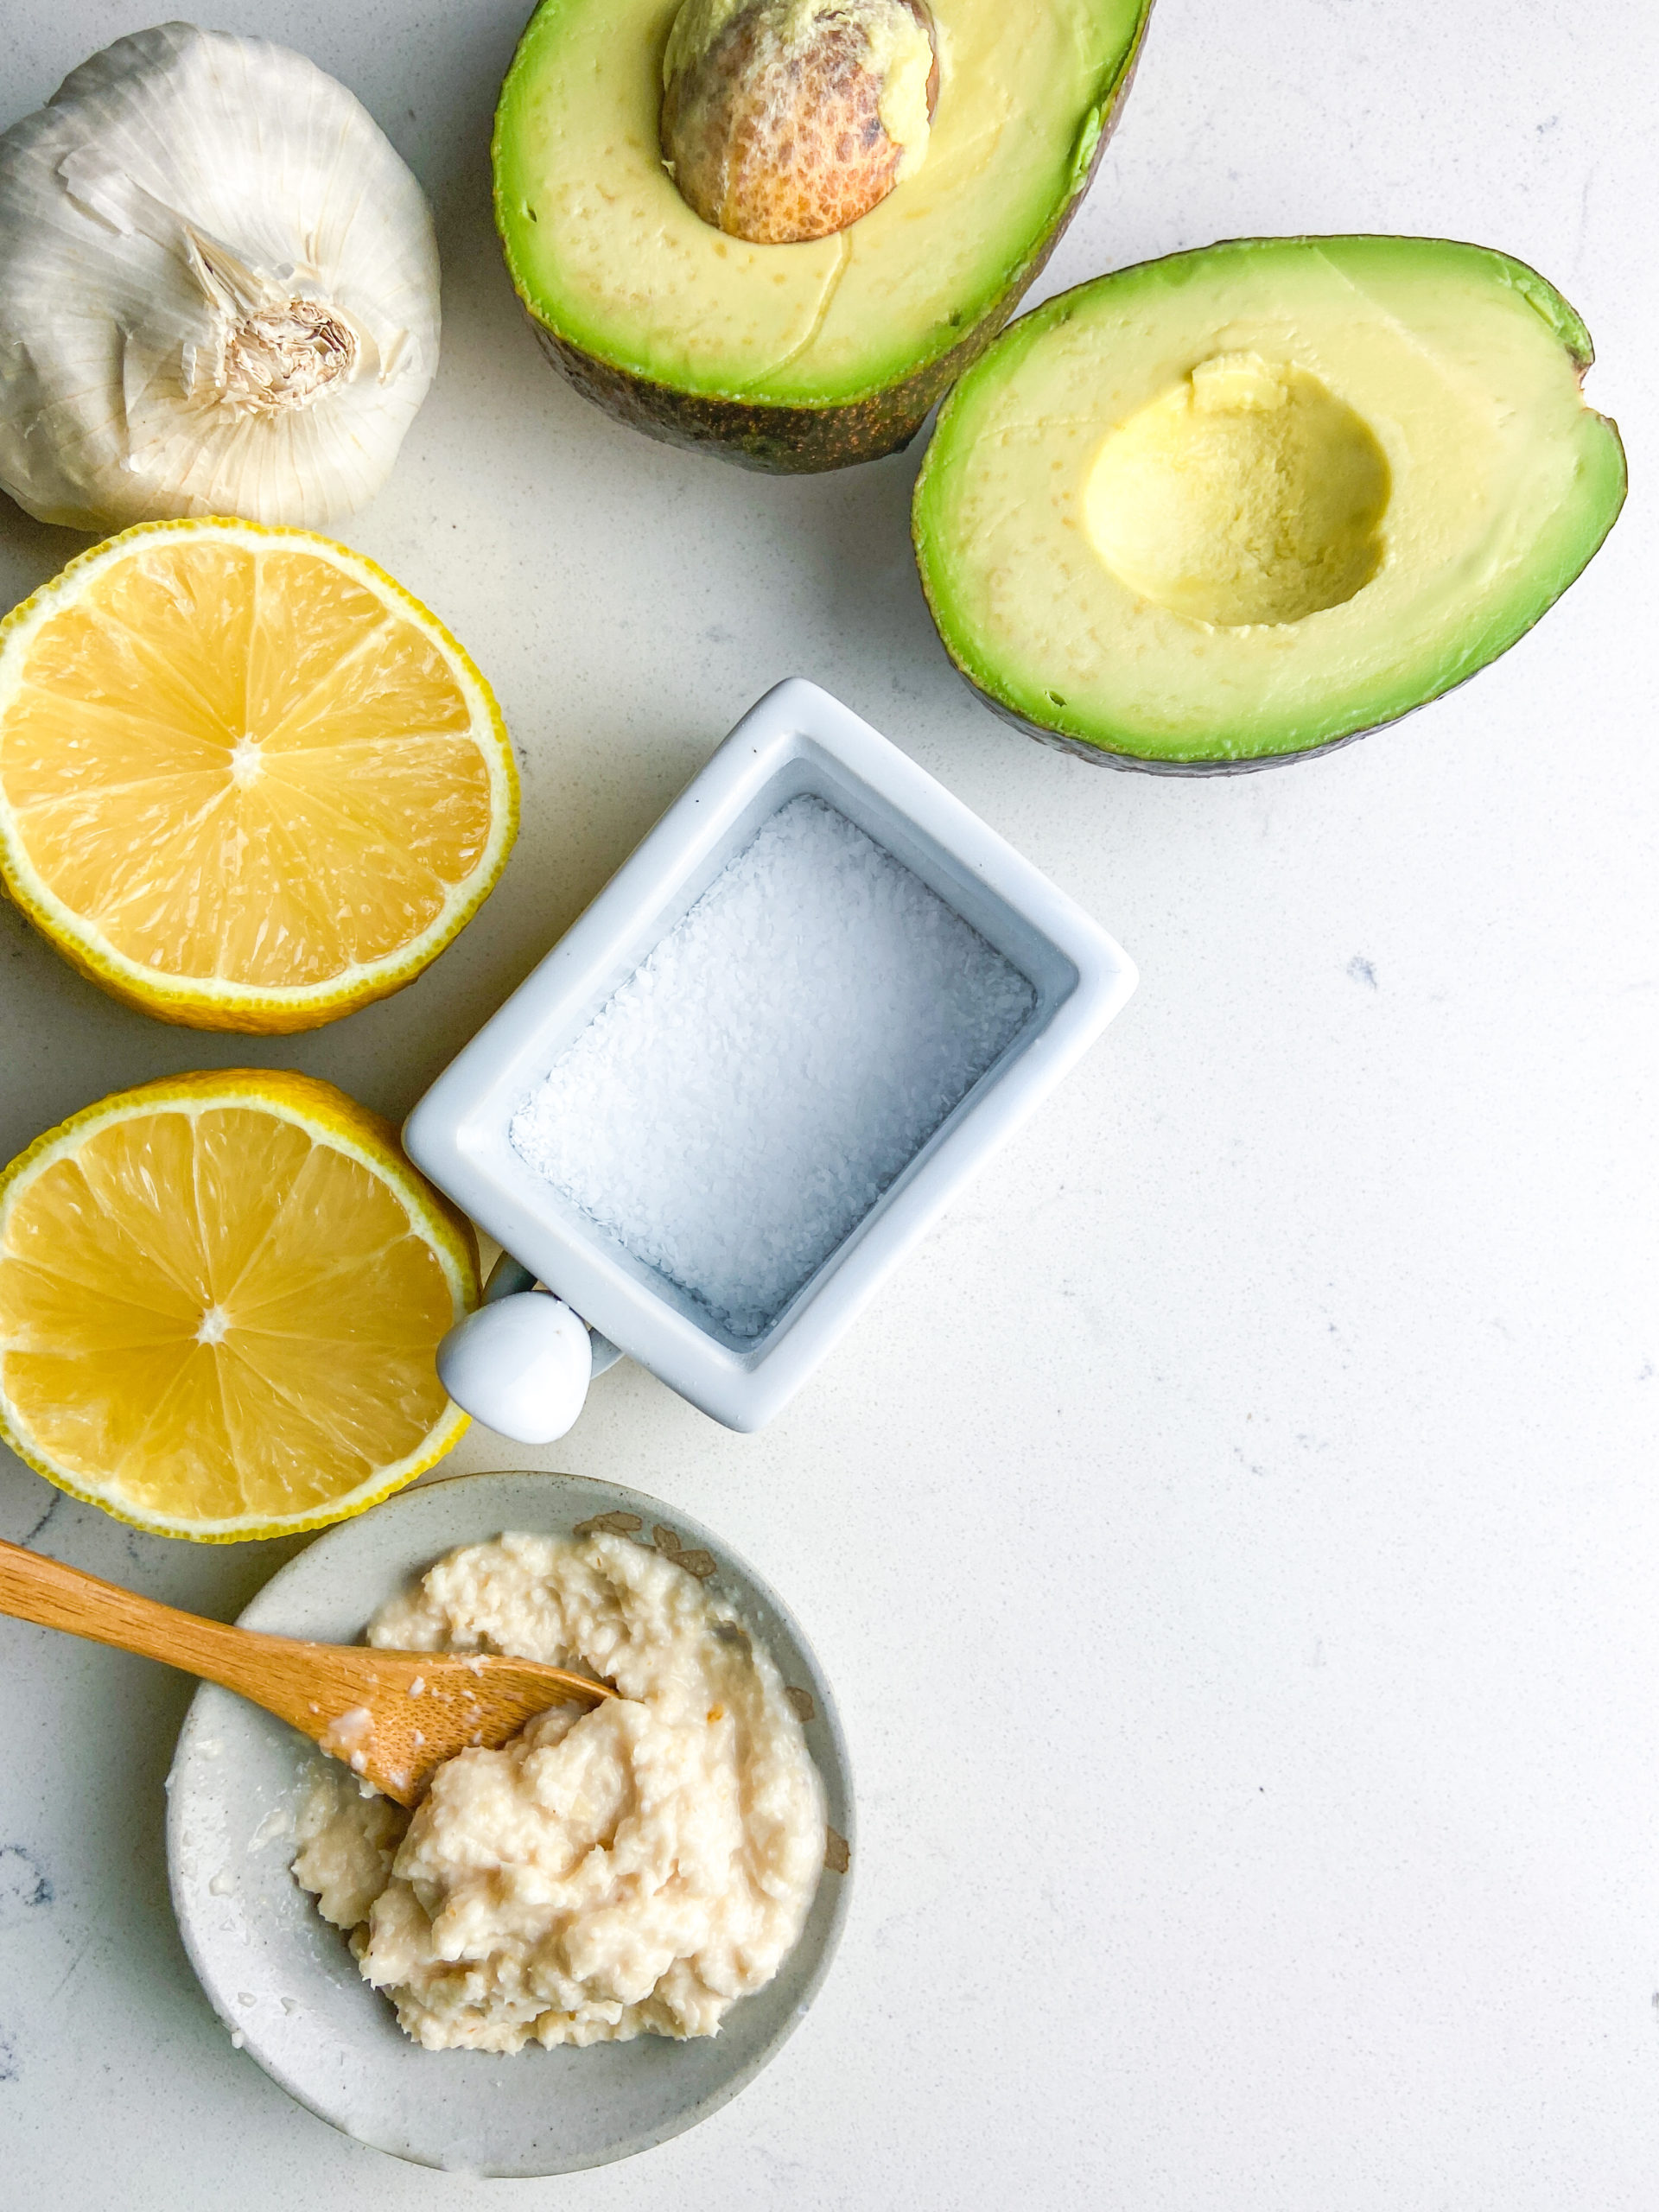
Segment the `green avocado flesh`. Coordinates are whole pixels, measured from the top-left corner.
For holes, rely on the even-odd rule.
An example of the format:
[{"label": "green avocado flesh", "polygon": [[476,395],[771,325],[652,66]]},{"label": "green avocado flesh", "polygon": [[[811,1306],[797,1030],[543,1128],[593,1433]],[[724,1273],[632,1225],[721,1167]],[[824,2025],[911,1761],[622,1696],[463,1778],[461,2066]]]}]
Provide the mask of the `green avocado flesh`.
[{"label": "green avocado flesh", "polygon": [[[524,36],[499,98],[493,149],[497,221],[514,284],[556,363],[601,404],[661,435],[733,447],[760,467],[830,466],[891,449],[912,433],[949,378],[1012,310],[1085,186],[1138,46],[1150,0],[933,0],[941,79],[925,156],[913,173],[847,231],[807,243],[755,245],[724,234],[692,213],[664,167],[658,134],[663,54],[678,0],[543,0]],[[791,448],[812,444],[817,414],[836,418],[812,453],[792,463]]]},{"label": "green avocado flesh", "polygon": [[1325,747],[1403,715],[1462,681],[1511,645],[1580,573],[1611,527],[1625,493],[1624,460],[1615,425],[1586,407],[1580,384],[1592,348],[1580,317],[1536,273],[1498,252],[1443,240],[1351,237],[1235,241],[1130,268],[1059,296],[1010,327],[962,380],[943,411],[915,492],[912,527],[922,582],[946,650],[988,702],[1037,735],[1102,761],[1192,772],[1258,766]]}]

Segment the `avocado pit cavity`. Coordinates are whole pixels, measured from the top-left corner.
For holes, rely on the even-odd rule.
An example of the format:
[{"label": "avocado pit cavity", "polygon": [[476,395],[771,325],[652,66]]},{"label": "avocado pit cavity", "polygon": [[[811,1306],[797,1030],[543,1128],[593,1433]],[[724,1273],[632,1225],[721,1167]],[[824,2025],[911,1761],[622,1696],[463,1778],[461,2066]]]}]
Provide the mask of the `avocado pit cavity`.
[{"label": "avocado pit cavity", "polygon": [[924,159],[938,88],[938,44],[931,17],[922,0],[685,0],[672,25],[664,54],[660,134],[664,162],[689,207],[710,226],[754,244],[784,244],[815,239],[844,230],[879,204]]},{"label": "avocado pit cavity", "polygon": [[1391,492],[1389,464],[1376,439],[1363,418],[1307,370],[1246,352],[1215,355],[1111,430],[1096,456],[1084,492],[1085,525],[1098,556],[1130,590],[1180,616],[1224,626],[1290,624],[1351,599],[1376,574],[1382,557],[1382,523]]}]

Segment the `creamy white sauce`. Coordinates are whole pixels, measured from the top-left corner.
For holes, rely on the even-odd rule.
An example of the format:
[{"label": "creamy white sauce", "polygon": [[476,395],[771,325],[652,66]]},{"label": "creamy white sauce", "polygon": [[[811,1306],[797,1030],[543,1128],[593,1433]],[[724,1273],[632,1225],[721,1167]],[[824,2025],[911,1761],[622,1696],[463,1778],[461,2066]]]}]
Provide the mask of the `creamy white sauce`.
[{"label": "creamy white sauce", "polygon": [[507,1534],[450,1554],[374,1617],[368,1641],[385,1649],[505,1652],[605,1676],[622,1694],[594,1708],[563,1704],[537,1717],[502,1750],[468,1750],[442,1765],[412,1818],[333,1764],[315,1776],[299,1809],[295,1873],[327,1920],[347,1930],[362,1974],[389,1997],[405,2031],[426,2047],[516,2051],[524,2045],[626,2039],[647,2031],[677,2037],[713,2034],[733,2002],[769,1982],[800,1935],[825,1859],[823,1787],[776,1667],[730,1609],[673,1560],[617,1535],[575,1541]]}]

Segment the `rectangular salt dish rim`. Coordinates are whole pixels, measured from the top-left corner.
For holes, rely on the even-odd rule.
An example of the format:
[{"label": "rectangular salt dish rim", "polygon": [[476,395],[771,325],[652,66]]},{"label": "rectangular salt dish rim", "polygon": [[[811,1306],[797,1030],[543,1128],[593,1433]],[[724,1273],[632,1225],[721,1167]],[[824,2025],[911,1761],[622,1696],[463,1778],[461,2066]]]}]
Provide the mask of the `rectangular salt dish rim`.
[{"label": "rectangular salt dish rim", "polygon": [[[415,1163],[593,1325],[710,1415],[740,1430],[760,1427],[784,1402],[963,1183],[1062,1077],[1131,993],[1134,967],[1103,931],[984,823],[887,741],[816,686],[794,678],[773,689],[742,721],[563,938],[435,1084],[408,1121],[404,1141]],[[695,1313],[691,1301],[556,1193],[513,1152],[505,1131],[514,1109],[579,1031],[769,817],[803,791],[825,798],[911,869],[1028,977],[1039,995],[1034,1014],[898,1176],[757,1339],[734,1340]]]}]

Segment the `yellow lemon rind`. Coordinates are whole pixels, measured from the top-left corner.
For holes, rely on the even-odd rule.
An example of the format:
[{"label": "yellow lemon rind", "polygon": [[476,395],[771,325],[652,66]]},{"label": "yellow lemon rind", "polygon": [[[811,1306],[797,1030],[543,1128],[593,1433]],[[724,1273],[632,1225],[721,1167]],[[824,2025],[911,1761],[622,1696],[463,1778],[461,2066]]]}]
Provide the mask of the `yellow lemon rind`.
[{"label": "yellow lemon rind", "polygon": [[219,537],[257,547],[282,539],[308,547],[354,576],[385,603],[407,615],[441,651],[472,709],[471,733],[486,762],[493,798],[491,837],[473,873],[423,931],[386,959],[351,968],[325,983],[272,989],[214,978],[165,976],[123,954],[41,880],[24,850],[0,790],[0,885],[54,949],[89,981],[125,1004],[175,1026],[255,1034],[285,1034],[317,1027],[392,994],[415,980],[450,944],[495,887],[516,839],[520,808],[519,782],[510,741],[493,692],[470,655],[432,612],[368,556],[314,531],[224,518],[195,518],[139,524],[86,550],[0,621],[0,721],[3,720],[34,636],[48,619],[76,599],[100,570],[124,556],[136,540],[166,533]]},{"label": "yellow lemon rind", "polygon": [[[0,1249],[12,1203],[38,1173],[105,1125],[169,1106],[262,1106],[359,1160],[394,1190],[407,1211],[413,1230],[427,1242],[451,1287],[456,1321],[480,1303],[480,1281],[476,1235],[467,1217],[407,1162],[393,1124],[321,1079],[284,1071],[232,1069],[165,1077],[105,1097],[43,1133],[0,1173]],[[353,1490],[307,1513],[276,1518],[251,1515],[206,1522],[137,1511],[121,1491],[86,1482],[44,1455],[16,1425],[0,1382],[0,1438],[26,1464],[60,1491],[146,1533],[207,1543],[226,1543],[303,1533],[353,1517],[412,1482],[448,1453],[470,1426],[470,1417],[453,1402],[414,1452],[372,1475]]]}]

